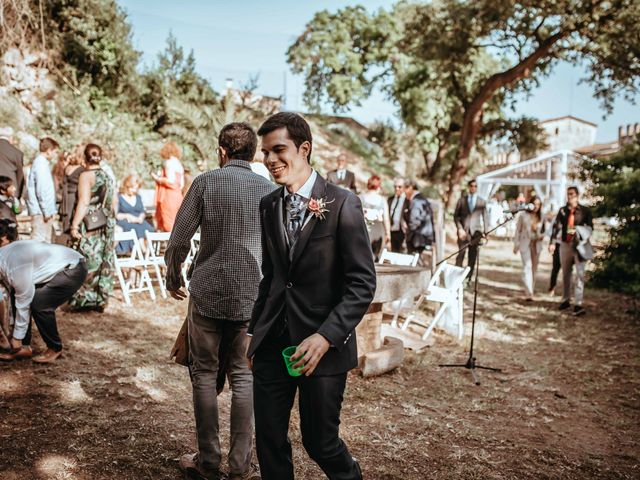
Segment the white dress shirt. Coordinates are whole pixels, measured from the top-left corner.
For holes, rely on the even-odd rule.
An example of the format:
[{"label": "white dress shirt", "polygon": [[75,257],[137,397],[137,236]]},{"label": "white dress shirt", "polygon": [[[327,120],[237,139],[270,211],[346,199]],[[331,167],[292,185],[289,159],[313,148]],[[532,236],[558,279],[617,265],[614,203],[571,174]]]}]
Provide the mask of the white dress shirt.
[{"label": "white dress shirt", "polygon": [[75,267],[84,257],[76,251],[61,245],[32,240],[21,240],[0,248],[0,282],[9,290],[14,288],[16,313],[13,337],[17,339],[24,339],[28,328],[30,319],[30,308],[35,292],[35,286],[50,281],[55,275],[69,267]]},{"label": "white dress shirt", "polygon": [[56,212],[56,203],[55,188],[49,161],[43,154],[39,154],[34,160],[29,173],[27,184],[28,197],[26,202],[29,214],[34,215],[53,216]]},{"label": "white dress shirt", "polygon": [[391,203],[390,214],[393,214],[391,221],[391,231],[401,231],[402,210],[402,206],[406,198],[404,193],[399,197],[395,196]]}]

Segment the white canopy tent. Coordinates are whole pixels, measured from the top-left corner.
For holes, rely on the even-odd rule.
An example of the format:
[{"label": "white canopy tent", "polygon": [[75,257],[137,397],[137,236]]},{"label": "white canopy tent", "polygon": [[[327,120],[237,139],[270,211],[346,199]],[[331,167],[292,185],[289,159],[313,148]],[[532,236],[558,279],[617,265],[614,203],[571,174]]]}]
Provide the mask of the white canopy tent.
[{"label": "white canopy tent", "polygon": [[533,187],[545,205],[545,209],[556,210],[566,203],[566,190],[568,186],[579,184],[576,173],[584,156],[570,150],[561,150],[556,152],[546,153],[534,158],[492,171],[481,175],[477,176],[478,192],[481,197],[488,199],[504,185],[528,186]]}]

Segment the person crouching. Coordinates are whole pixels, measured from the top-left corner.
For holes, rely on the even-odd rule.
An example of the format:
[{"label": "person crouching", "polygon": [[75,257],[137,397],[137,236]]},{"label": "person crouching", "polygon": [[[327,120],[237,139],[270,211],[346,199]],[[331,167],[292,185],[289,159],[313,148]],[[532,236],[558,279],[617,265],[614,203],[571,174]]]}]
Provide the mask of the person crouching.
[{"label": "person crouching", "polygon": [[0,354],[0,360],[8,361],[31,358],[33,354],[31,347],[31,319],[32,317],[47,348],[43,353],[33,358],[34,363],[52,363],[61,356],[63,346],[58,332],[55,311],[61,305],[72,297],[83,283],[87,274],[84,257],[77,252],[64,246],[32,240],[15,241],[18,237],[16,225],[8,220],[0,220],[0,283],[12,296],[14,325],[9,352]]}]

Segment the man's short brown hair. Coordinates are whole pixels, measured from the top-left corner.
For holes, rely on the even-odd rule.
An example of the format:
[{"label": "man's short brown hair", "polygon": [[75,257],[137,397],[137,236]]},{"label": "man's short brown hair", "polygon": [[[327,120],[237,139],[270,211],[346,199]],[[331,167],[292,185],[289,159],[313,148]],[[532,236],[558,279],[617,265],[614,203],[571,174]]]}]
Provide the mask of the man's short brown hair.
[{"label": "man's short brown hair", "polygon": [[268,118],[261,126],[258,131],[258,135],[261,137],[281,128],[286,128],[289,137],[296,146],[297,150],[307,140],[310,145],[307,159],[310,164],[312,148],[312,136],[310,128],[307,122],[301,115],[290,112],[279,112]]},{"label": "man's short brown hair", "polygon": [[243,160],[251,162],[255,155],[257,147],[257,138],[256,134],[250,125],[244,122],[235,122],[226,125],[222,128],[219,134],[218,141],[219,147],[223,147],[226,152],[228,159],[234,159]]},{"label": "man's short brown hair", "polygon": [[39,150],[41,153],[45,153],[52,150],[59,148],[59,144],[53,139],[49,137],[44,137],[46,138],[41,139],[39,145]]}]

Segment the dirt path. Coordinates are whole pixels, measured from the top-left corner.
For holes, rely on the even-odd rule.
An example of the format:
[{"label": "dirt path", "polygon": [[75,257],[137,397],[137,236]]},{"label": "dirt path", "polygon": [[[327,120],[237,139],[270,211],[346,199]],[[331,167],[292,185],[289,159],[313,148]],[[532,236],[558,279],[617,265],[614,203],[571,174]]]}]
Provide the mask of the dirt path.
[{"label": "dirt path", "polygon": [[[343,436],[362,465],[367,479],[437,479],[640,478],[640,321],[627,315],[625,297],[594,291],[587,291],[587,316],[577,319],[555,311],[557,299],[543,296],[532,305],[521,300],[518,258],[510,254],[510,244],[493,241],[484,250],[476,353],[481,363],[506,369],[502,374],[481,372],[482,386],[473,386],[468,371],[437,368],[437,363],[466,360],[467,336],[462,346],[443,334],[436,333],[434,345],[421,354],[411,354],[401,369],[379,378],[363,379],[355,373],[350,377],[343,414]],[[116,301],[106,314],[61,314],[61,332],[67,347],[63,360],[52,366],[37,366],[29,362],[0,365],[0,479],[178,479],[177,457],[194,449],[194,428],[187,370],[169,363],[167,354],[186,307],[166,300],[137,300],[133,310]],[[305,457],[294,417],[291,431],[299,479],[308,480],[323,478],[321,472]],[[221,394],[222,418],[228,418],[229,391]],[[548,273],[548,265],[544,263],[537,285],[542,292]]]}]

